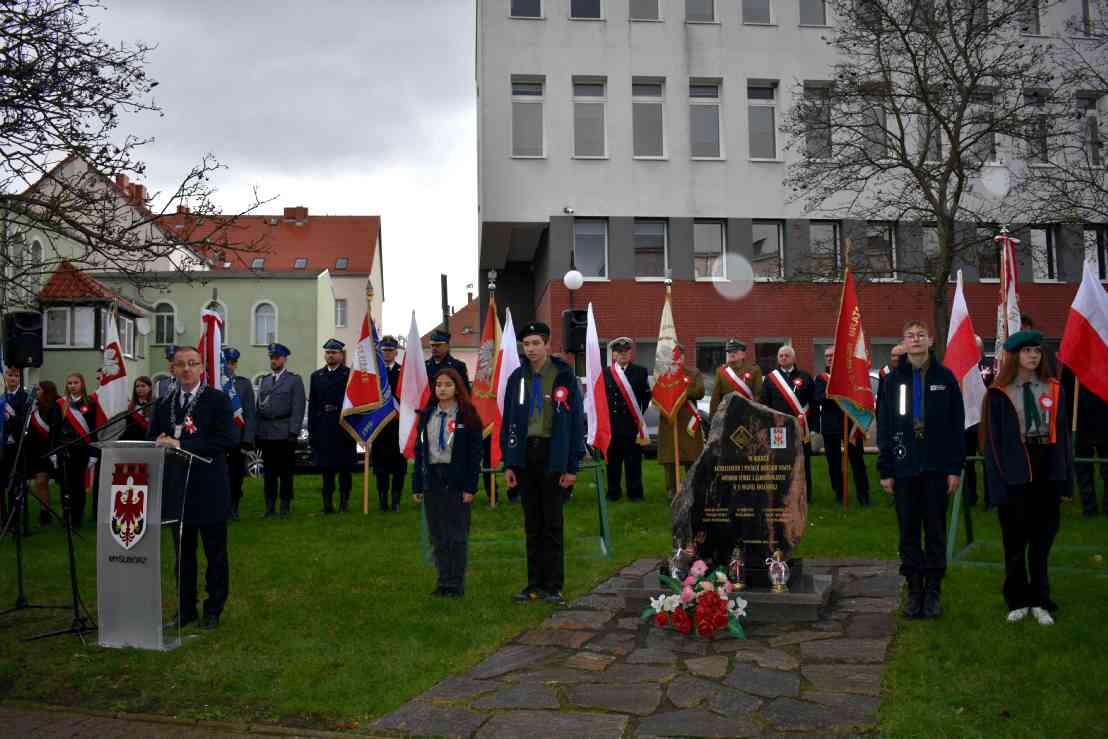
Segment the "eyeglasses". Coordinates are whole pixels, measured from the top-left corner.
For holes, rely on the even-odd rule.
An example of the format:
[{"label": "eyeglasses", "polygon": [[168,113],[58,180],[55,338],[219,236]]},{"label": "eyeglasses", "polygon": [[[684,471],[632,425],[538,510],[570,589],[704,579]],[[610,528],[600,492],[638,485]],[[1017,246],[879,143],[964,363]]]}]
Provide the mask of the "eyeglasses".
[{"label": "eyeglasses", "polygon": [[192,360],[194,361],[182,362],[175,362],[173,365],[174,368],[180,369],[189,368],[193,369],[202,367],[203,365],[202,361]]}]

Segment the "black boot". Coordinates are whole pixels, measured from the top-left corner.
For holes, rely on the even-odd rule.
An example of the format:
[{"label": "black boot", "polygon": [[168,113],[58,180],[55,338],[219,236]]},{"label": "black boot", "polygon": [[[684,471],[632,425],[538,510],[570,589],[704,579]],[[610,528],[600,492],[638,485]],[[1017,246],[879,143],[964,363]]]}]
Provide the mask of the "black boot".
[{"label": "black boot", "polygon": [[265,518],[270,518],[276,516],[275,509],[276,500],[268,498],[267,497],[265,505],[265,511],[262,517]]},{"label": "black boot", "polygon": [[289,516],[291,508],[291,500],[285,499],[280,500],[280,516],[283,518]]},{"label": "black boot", "polygon": [[902,612],[903,615],[908,618],[918,618],[922,616],[924,601],[924,584],[922,575],[916,574],[908,577],[908,591],[907,600]]},{"label": "black boot", "polygon": [[345,492],[340,492],[340,505],[339,509],[341,513],[349,513],[349,507],[350,493],[349,491]]},{"label": "black boot", "polygon": [[923,618],[938,618],[942,613],[942,609],[940,600],[941,578],[933,577],[929,577],[926,581],[922,612]]},{"label": "black boot", "polygon": [[387,491],[382,493],[380,489],[378,493],[379,499],[379,510],[382,512],[389,512],[388,495]]}]

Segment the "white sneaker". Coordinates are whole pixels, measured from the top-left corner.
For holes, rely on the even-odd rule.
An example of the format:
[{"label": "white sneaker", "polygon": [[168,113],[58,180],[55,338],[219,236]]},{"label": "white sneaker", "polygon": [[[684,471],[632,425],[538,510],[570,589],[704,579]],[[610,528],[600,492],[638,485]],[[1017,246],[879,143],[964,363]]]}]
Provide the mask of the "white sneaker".
[{"label": "white sneaker", "polygon": [[1031,613],[1037,620],[1040,625],[1048,626],[1054,624],[1054,621],[1049,612],[1042,608],[1038,607],[1031,608]]},{"label": "white sneaker", "polygon": [[1025,607],[1023,608],[1015,609],[1008,612],[1007,621],[1013,623],[1021,621],[1029,614],[1031,608]]}]

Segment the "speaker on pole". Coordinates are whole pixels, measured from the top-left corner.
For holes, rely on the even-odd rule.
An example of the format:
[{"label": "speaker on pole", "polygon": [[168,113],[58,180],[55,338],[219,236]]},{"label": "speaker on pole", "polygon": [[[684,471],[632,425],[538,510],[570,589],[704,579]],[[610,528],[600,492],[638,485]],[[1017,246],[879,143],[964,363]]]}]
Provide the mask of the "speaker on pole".
[{"label": "speaker on pole", "polygon": [[562,312],[563,326],[563,351],[567,353],[580,354],[585,351],[587,324],[587,311],[580,309],[567,309]]},{"label": "speaker on pole", "polygon": [[41,367],[43,363],[43,318],[41,313],[28,311],[6,313],[3,320],[4,340],[3,346],[4,354],[4,362],[6,366],[23,368],[34,367]]}]

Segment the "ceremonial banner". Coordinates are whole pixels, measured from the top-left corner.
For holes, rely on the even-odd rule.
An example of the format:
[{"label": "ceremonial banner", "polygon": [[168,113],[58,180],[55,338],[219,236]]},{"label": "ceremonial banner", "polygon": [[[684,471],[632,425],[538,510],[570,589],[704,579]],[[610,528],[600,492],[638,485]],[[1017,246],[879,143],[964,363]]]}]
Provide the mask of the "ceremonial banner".
[{"label": "ceremonial banner", "polygon": [[484,435],[488,436],[492,432],[498,411],[495,378],[496,365],[501,338],[501,330],[496,311],[495,297],[491,295],[483,327],[475,374],[472,384],[472,402],[482,421]]},{"label": "ceremonial banner", "polygon": [[234,386],[234,380],[227,367],[222,345],[223,321],[218,312],[206,308],[201,315],[203,327],[198,348],[201,354],[204,370],[204,382],[212,387],[221,389],[228,397],[232,408],[233,419],[240,428],[245,428],[245,422],[241,400]]},{"label": "ceremonial banner", "polygon": [[591,301],[587,308],[586,353],[586,389],[585,407],[587,419],[587,443],[600,451],[606,460],[608,448],[612,437],[606,388],[603,373],[597,329]]},{"label": "ceremonial banner", "polygon": [[[379,347],[379,340],[375,324],[367,311],[363,324],[363,334],[358,343],[347,384],[343,405],[340,424],[349,434],[364,445],[372,443],[384,425],[397,415],[384,358]],[[376,401],[364,402],[369,397],[376,397]]]},{"label": "ceremonial banner", "polygon": [[1108,401],[1108,294],[1100,283],[1093,263],[1085,261],[1083,277],[1068,316],[1058,356],[1074,373],[1079,382],[1103,400]]},{"label": "ceremonial banner", "polygon": [[420,410],[426,406],[430,397],[430,389],[422,351],[422,345],[413,310],[401,373],[401,395],[399,407],[399,438],[400,450],[407,459],[414,459],[416,437]]},{"label": "ceremonial banner", "polygon": [[976,343],[976,337],[964,295],[962,272],[959,268],[957,275],[956,290],[952,307],[947,346],[943,362],[953,373],[958,380],[963,394],[965,410],[965,429],[980,424],[981,411],[986,389],[979,367],[980,353]]},{"label": "ceremonial banner", "polygon": [[[101,369],[99,373],[99,387],[93,395],[96,399],[96,425],[101,426],[114,416],[124,412],[128,408],[129,390],[126,370],[120,342],[115,312],[108,315]],[[98,437],[100,441],[112,440],[122,435],[126,427],[122,422],[102,430]]]},{"label": "ceremonial banner", "polygon": [[1021,243],[1016,239],[1012,239],[1004,229],[994,240],[1000,249],[999,295],[998,299],[995,353],[998,363],[1003,354],[1003,344],[1010,335],[1020,330],[1021,321],[1017,290],[1019,264],[1015,256],[1015,245]]},{"label": "ceremonial banner", "polygon": [[652,400],[666,420],[673,423],[686,397],[687,378],[679,361],[680,354],[671,305],[671,289],[667,284],[665,301],[663,306],[656,352],[654,373],[655,383],[652,389]]},{"label": "ceremonial banner", "polygon": [[870,363],[853,277],[848,266],[844,273],[843,288],[835,334],[835,350],[827,395],[838,402],[846,415],[863,431],[868,431],[874,420],[874,399],[869,377]]},{"label": "ceremonial banner", "polygon": [[493,469],[498,468],[502,460],[502,450],[499,442],[500,430],[502,426],[503,412],[508,378],[520,365],[516,336],[513,321],[510,310],[506,308],[504,325],[494,373],[497,403],[497,410],[494,426],[491,437],[491,455],[490,464]]}]

